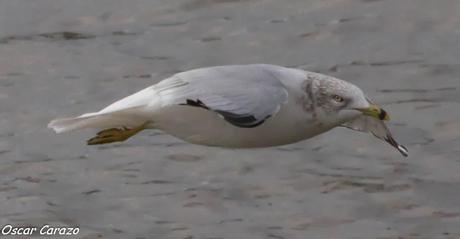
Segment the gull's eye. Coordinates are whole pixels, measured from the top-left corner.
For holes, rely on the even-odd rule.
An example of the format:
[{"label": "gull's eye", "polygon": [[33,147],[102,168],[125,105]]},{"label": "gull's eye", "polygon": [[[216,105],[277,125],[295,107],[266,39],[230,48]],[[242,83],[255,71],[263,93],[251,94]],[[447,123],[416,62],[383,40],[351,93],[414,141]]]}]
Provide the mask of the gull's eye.
[{"label": "gull's eye", "polygon": [[332,97],[334,100],[335,101],[340,103],[344,101],[344,98],[338,95],[333,95]]}]

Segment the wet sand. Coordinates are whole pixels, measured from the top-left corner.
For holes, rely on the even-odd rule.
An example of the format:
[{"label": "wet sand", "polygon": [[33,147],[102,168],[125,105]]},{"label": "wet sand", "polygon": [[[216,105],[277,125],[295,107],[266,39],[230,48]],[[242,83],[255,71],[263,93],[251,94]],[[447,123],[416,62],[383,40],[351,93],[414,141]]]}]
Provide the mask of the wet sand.
[{"label": "wet sand", "polygon": [[[460,239],[460,46],[460,1],[408,0],[166,0],[100,1],[44,0],[36,1],[16,0],[0,2],[0,224],[80,226],[81,232],[77,238],[198,239],[289,239],[293,238],[408,239]],[[75,115],[97,110],[117,99],[141,89],[177,72],[204,66],[247,63],[268,63],[302,68],[335,76],[357,84],[391,114],[393,120],[389,126],[396,138],[408,147],[410,155],[406,160],[388,145],[368,135],[344,129],[336,129],[316,138],[288,146],[247,150],[232,150],[191,145],[157,131],[146,131],[124,143],[95,147],[85,146],[85,140],[93,135],[93,131],[56,135],[45,126],[52,118]]]}]

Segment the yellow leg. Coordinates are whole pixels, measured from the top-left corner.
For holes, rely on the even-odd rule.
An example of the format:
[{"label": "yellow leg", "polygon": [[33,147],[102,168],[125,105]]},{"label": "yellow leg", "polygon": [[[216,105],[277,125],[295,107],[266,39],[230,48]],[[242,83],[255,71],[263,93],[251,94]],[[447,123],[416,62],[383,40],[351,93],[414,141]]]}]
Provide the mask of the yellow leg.
[{"label": "yellow leg", "polygon": [[124,141],[132,136],[145,129],[149,122],[147,122],[137,127],[129,129],[125,127],[119,128],[112,128],[103,130],[99,132],[98,132],[96,136],[88,140],[87,143],[89,145],[104,144],[122,141]]}]

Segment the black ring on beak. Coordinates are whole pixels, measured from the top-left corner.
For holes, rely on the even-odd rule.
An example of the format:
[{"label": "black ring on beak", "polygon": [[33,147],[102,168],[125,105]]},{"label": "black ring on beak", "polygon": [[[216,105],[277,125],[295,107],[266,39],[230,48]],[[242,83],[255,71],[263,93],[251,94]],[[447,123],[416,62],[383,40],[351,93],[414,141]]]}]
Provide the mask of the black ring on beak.
[{"label": "black ring on beak", "polygon": [[382,109],[381,108],[379,115],[378,116],[380,120],[384,120],[387,116],[388,115],[386,111]]}]

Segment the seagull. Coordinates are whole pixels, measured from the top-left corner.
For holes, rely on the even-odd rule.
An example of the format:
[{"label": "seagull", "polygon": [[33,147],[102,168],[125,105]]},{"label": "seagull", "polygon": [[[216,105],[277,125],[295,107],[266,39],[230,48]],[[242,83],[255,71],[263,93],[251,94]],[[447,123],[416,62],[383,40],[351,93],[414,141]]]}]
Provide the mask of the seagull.
[{"label": "seagull", "polygon": [[397,143],[383,121],[390,120],[387,112],[369,100],[360,88],[348,82],[326,75],[297,69],[265,64],[252,64],[250,65],[231,65],[202,68],[181,72],[122,99],[97,112],[83,114],[77,117],[56,119],[51,121],[47,126],[58,133],[88,128],[94,128],[102,130],[94,137],[86,141],[88,145],[106,144],[125,140],[145,129],[157,129],[190,143],[228,148],[252,148],[285,145],[308,139],[337,127],[346,127],[357,131],[368,132],[390,144],[404,156],[409,156],[406,147]]}]

